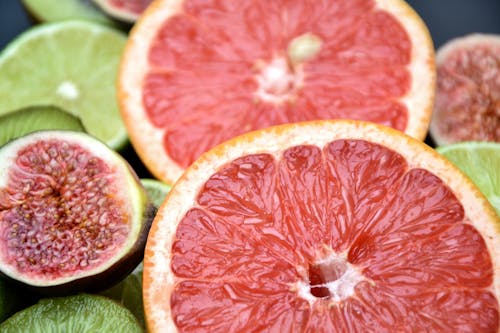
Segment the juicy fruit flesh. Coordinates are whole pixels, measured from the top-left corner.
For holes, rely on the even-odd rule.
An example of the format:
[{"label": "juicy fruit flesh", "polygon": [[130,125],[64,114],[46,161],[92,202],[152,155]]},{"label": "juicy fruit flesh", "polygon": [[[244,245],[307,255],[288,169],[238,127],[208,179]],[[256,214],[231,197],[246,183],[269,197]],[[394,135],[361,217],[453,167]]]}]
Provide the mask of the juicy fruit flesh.
[{"label": "juicy fruit flesh", "polygon": [[438,69],[438,93],[436,99],[436,121],[440,134],[445,137],[448,143],[464,141],[487,141],[500,142],[500,79],[500,42],[496,44],[480,44],[455,50],[447,57],[445,61]]},{"label": "juicy fruit flesh", "polygon": [[152,1],[153,0],[109,0],[109,4],[111,4],[114,8],[129,11],[137,15],[140,15],[147,7]]},{"label": "juicy fruit flesh", "polygon": [[493,273],[492,261],[483,237],[469,222],[459,201],[446,185],[431,172],[408,165],[402,156],[387,148],[361,140],[336,140],[322,148],[315,146],[299,146],[288,149],[279,157],[264,153],[242,157],[225,166],[208,180],[199,193],[195,207],[189,210],[179,223],[172,249],[171,269],[178,279],[171,296],[172,317],[180,331],[246,331],[250,330],[332,332],[361,331],[479,331],[496,332],[499,328],[499,305],[492,291]]},{"label": "juicy fruit flesh", "polygon": [[55,278],[70,276],[83,270],[87,271],[104,263],[117,252],[126,241],[130,226],[123,210],[123,203],[116,198],[117,186],[110,175],[114,172],[109,165],[80,146],[54,140],[46,140],[31,144],[19,151],[15,161],[15,166],[9,170],[9,181],[5,188],[0,189],[0,208],[3,261],[12,266],[23,275],[32,277]]},{"label": "juicy fruit flesh", "polygon": [[[291,122],[318,119],[345,118],[373,121],[401,130],[406,129],[408,118],[406,106],[396,100],[408,92],[411,80],[407,67],[411,59],[411,43],[408,35],[397,20],[385,12],[378,10],[372,0],[335,2],[321,5],[307,1],[289,3],[278,1],[253,1],[235,6],[232,0],[213,2],[186,0],[181,13],[172,17],[160,28],[148,54],[150,67],[144,79],[143,104],[150,122],[157,127],[165,130],[163,141],[166,152],[180,167],[187,167],[203,152],[221,142],[250,130]],[[295,42],[303,36],[314,36],[311,53],[297,63],[292,57]]]}]

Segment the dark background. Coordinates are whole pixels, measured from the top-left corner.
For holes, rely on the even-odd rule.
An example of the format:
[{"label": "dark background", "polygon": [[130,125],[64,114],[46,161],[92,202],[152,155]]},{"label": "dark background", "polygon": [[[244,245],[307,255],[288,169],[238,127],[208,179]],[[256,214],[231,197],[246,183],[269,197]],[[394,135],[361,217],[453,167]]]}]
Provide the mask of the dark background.
[{"label": "dark background", "polygon": [[[500,0],[409,0],[407,1],[424,20],[432,36],[436,49],[450,39],[472,33],[495,33],[500,34]],[[20,0],[0,0],[0,51],[20,33],[32,25],[32,21],[24,10]],[[140,177],[149,177],[150,175],[136,155],[130,145],[122,154],[129,160]],[[425,142],[432,146],[432,141],[428,137]]]},{"label": "dark background", "polygon": [[[438,47],[451,38],[474,32],[495,33],[500,33],[500,0],[408,0],[408,2],[420,15],[428,26],[434,41],[435,46]],[[0,0],[0,48],[2,48],[18,34],[30,26],[31,22],[29,18],[23,9],[20,0]]]}]

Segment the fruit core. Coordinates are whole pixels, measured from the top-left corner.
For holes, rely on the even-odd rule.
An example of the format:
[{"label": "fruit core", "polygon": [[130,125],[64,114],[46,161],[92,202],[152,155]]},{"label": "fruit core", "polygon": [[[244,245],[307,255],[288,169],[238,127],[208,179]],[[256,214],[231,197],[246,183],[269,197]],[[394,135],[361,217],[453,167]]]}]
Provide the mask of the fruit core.
[{"label": "fruit core", "polygon": [[309,264],[308,271],[308,282],[301,281],[298,286],[299,296],[308,301],[313,302],[319,299],[330,300],[336,302],[344,300],[353,295],[357,284],[365,280],[362,274],[352,264],[348,262],[346,257],[333,253],[327,257]]},{"label": "fruit core", "polygon": [[73,82],[69,81],[64,81],[58,86],[57,90],[57,94],[61,97],[68,100],[76,100],[79,96],[79,92],[78,88]]},{"label": "fruit core", "polygon": [[124,204],[116,195],[119,191],[118,185],[112,176],[113,170],[110,165],[79,145],[53,140],[34,142],[19,150],[15,159],[14,165],[10,168],[6,187],[0,189],[0,216],[2,223],[0,227],[0,250],[2,261],[20,274],[37,278],[60,278],[74,275],[81,271],[88,271],[106,262],[125,244],[130,227],[123,208]]},{"label": "fruit core", "polygon": [[288,46],[286,55],[281,56],[277,56],[267,63],[260,61],[257,62],[256,67],[259,72],[256,76],[256,80],[258,84],[256,94],[259,99],[263,101],[278,104],[294,101],[298,92],[304,84],[304,76],[303,63],[315,57],[321,48],[321,39],[315,35],[310,33],[306,33],[291,40]]}]

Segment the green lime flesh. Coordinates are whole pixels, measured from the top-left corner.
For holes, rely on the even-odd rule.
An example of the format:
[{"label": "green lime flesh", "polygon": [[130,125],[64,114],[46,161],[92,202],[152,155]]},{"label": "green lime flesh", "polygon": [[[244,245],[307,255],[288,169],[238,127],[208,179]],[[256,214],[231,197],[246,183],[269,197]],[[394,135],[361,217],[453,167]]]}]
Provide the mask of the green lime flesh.
[{"label": "green lime flesh", "polygon": [[22,0],[22,2],[26,8],[33,16],[36,20],[43,22],[51,22],[76,19],[87,20],[106,25],[115,27],[118,26],[116,22],[104,13],[90,0]]},{"label": "green lime flesh", "polygon": [[95,23],[80,21],[62,21],[37,26],[26,31],[8,45],[0,56],[0,115],[16,110],[35,105],[53,105],[69,112],[80,119],[87,132],[101,140],[114,149],[121,149],[127,142],[127,133],[118,108],[115,85],[119,62],[127,38],[124,33]]},{"label": "green lime flesh", "polygon": [[56,107],[50,106],[35,106],[12,112],[0,116],[0,147],[12,140],[19,137],[36,131],[56,129],[77,131],[81,132],[85,131],[83,125],[78,118]]},{"label": "green lime flesh", "polygon": [[143,331],[133,315],[129,310],[112,300],[102,296],[86,294],[80,294],[72,296],[41,299],[38,303],[19,312],[9,318],[0,325],[0,332],[5,333],[85,333],[99,332],[102,333],[110,332],[133,333]]},{"label": "green lime flesh", "polygon": [[144,178],[140,180],[142,184],[145,188],[148,195],[154,206],[158,208],[163,202],[171,188],[171,186],[167,184],[157,180],[148,178]]},{"label": "green lime flesh", "polygon": [[500,216],[500,143],[488,142],[462,142],[460,143],[452,144],[438,147],[436,150],[443,155],[468,176],[471,180],[487,198],[496,211],[497,215]]}]

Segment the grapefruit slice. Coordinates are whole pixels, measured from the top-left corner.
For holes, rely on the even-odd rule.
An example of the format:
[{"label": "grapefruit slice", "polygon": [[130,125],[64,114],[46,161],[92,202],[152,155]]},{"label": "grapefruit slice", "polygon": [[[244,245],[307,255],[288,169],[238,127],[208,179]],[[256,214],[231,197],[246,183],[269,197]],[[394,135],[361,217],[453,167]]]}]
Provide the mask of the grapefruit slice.
[{"label": "grapefruit slice", "polygon": [[497,332],[499,328],[500,258],[499,220],[492,207],[467,177],[436,152],[423,143],[391,128],[372,123],[346,120],[332,121],[323,120],[262,129],[230,140],[202,155],[174,185],[155,218],[149,235],[144,258],[143,289],[147,325],[151,332],[254,332]]},{"label": "grapefruit slice", "polygon": [[436,102],[430,126],[430,135],[437,145],[444,145],[458,142],[471,141],[485,141],[500,142],[500,35],[477,33],[455,38],[439,48],[436,59],[437,65],[437,87]]},{"label": "grapefruit slice", "polygon": [[132,30],[119,70],[119,93],[120,107],[132,144],[148,169],[159,179],[171,184],[203,152],[223,141],[248,131],[285,123],[320,119],[345,118],[372,121],[395,128],[421,140],[427,133],[433,103],[435,82],[433,46],[427,28],[414,11],[402,0],[312,1],[275,1],[259,0],[236,4],[232,1],[157,0],[145,12]]}]

